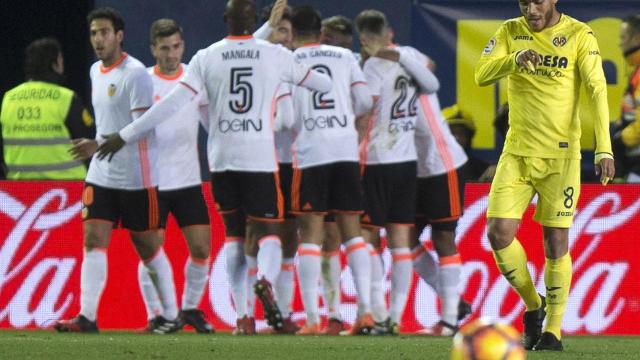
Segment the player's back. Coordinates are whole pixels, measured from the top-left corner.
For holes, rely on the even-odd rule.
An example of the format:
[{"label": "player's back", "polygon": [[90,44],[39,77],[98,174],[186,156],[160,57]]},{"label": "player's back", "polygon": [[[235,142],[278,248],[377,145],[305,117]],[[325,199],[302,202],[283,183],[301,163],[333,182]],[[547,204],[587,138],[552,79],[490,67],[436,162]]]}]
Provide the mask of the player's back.
[{"label": "player's back", "polygon": [[276,158],[274,150],[274,118],[277,93],[281,82],[290,82],[299,77],[300,82],[304,81],[305,75],[294,73],[300,69],[294,66],[293,56],[289,50],[249,36],[230,36],[202,50],[195,55],[190,64],[190,70],[182,82],[198,91],[201,87],[205,87],[209,97],[209,131],[208,152],[211,171],[222,171],[226,170],[271,172],[277,169]]},{"label": "player's back", "polygon": [[328,75],[333,79],[333,89],[325,94],[299,87],[295,87],[292,92],[295,115],[293,130],[296,134],[294,145],[297,167],[301,168],[341,161],[358,161],[358,153],[357,134],[354,122],[355,117],[353,100],[351,94],[352,87],[364,83],[364,77],[351,51],[338,47],[314,43],[298,48],[294,53],[299,61],[306,64],[315,70]]},{"label": "player's back", "polygon": [[[366,164],[376,164],[395,163],[416,160],[414,136],[417,111],[416,107],[419,91],[416,83],[411,76],[399,63],[379,58],[373,57],[367,60],[363,70],[372,94],[377,100],[365,139],[366,153],[364,160]],[[411,48],[396,46],[393,48],[410,56],[417,56],[418,52]]]},{"label": "player's back", "polygon": [[[100,61],[93,64],[90,71],[90,75],[92,83],[92,102],[95,114],[96,128],[96,136],[99,141],[102,135],[118,132],[134,120],[132,113],[146,111],[152,104],[152,96],[153,86],[150,77],[142,63],[125,52],[122,57],[110,67],[105,68]],[[152,177],[151,168],[153,151],[155,140],[152,132],[146,138],[136,142],[125,144],[122,150],[115,154],[111,160],[106,158],[101,160],[96,157],[92,158],[87,177],[87,181],[103,187],[129,189],[140,189],[156,185]]]},{"label": "player's back", "polygon": [[[155,129],[155,135],[157,143],[158,160],[153,170],[157,170],[158,185],[160,190],[169,190],[183,188],[200,184],[201,180],[197,141],[200,115],[199,106],[206,106],[206,102],[203,98],[204,94],[200,94],[170,119],[159,124]],[[160,72],[157,65],[147,69],[153,81],[153,100],[155,104],[172,91],[188,68],[188,65],[181,64],[177,74],[169,76],[165,75]]]}]

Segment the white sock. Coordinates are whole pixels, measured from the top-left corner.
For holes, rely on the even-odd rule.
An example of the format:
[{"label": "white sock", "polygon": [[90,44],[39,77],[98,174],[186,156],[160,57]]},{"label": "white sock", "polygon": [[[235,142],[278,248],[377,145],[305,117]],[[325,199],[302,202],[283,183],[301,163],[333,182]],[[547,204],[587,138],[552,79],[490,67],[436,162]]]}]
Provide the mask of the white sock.
[{"label": "white sock", "polygon": [[280,239],[274,235],[269,235],[261,238],[259,241],[259,248],[257,256],[258,272],[258,278],[262,279],[263,277],[273,285],[276,282],[281,269],[282,261],[282,248]]},{"label": "white sock", "polygon": [[438,295],[440,292],[438,277],[439,270],[437,264],[433,258],[425,249],[422,245],[417,245],[412,251],[414,269],[421,279],[431,286]]},{"label": "white sock", "polygon": [[181,308],[184,310],[189,310],[198,308],[208,279],[209,265],[208,259],[196,259],[196,261],[191,257],[189,257],[185,264],[184,272],[185,276],[185,283],[183,292]]},{"label": "white sock", "polygon": [[347,258],[347,262],[352,272],[358,297],[358,316],[371,312],[371,262],[370,255],[365,242],[363,238],[359,236],[349,240],[345,243]]},{"label": "white sock", "polygon": [[235,307],[238,319],[242,318],[247,315],[247,266],[244,251],[244,242],[241,238],[239,241],[230,241],[227,239],[224,246],[224,251],[226,263],[225,266],[233,300]]},{"label": "white sock", "polygon": [[162,314],[163,310],[155,285],[150,277],[147,268],[141,260],[138,265],[138,282],[147,313],[147,319],[150,320]]},{"label": "white sock", "polygon": [[80,299],[81,307],[80,314],[92,321],[96,320],[98,305],[106,283],[107,275],[107,260],[106,249],[94,249],[90,250],[85,250],[81,269],[81,292]]},{"label": "white sock", "polygon": [[[461,264],[459,254],[444,258],[440,258],[441,262],[439,274],[439,281],[441,292],[440,296],[442,303],[442,312],[441,319],[449,324],[457,325],[458,307],[460,299],[459,287],[461,268]],[[444,261],[444,259],[451,259],[451,261]]]},{"label": "white sock", "polygon": [[281,269],[274,287],[276,301],[282,315],[286,317],[290,315],[292,311],[292,305],[294,290],[294,273],[295,269],[294,262],[295,258],[283,258]]},{"label": "white sock", "polygon": [[247,272],[247,312],[249,317],[255,317],[255,310],[256,298],[254,290],[254,286],[257,280],[258,267],[257,262],[257,258],[252,256],[245,255],[245,257],[248,269]]},{"label": "white sock", "polygon": [[172,268],[167,256],[163,249],[161,248],[154,257],[144,263],[148,271],[150,277],[156,286],[157,292],[163,307],[163,317],[169,320],[177,319],[178,313],[177,300]]},{"label": "white sock", "polygon": [[385,297],[384,284],[384,268],[382,260],[377,251],[371,244],[367,244],[367,247],[370,253],[371,261],[371,301],[372,315],[375,322],[384,322],[389,316]]},{"label": "white sock", "polygon": [[298,249],[298,272],[300,291],[307,318],[306,322],[308,326],[315,324],[319,324],[318,295],[317,291],[321,270],[321,250],[320,246],[313,244],[301,243]]},{"label": "white sock", "polygon": [[323,294],[324,302],[327,308],[329,318],[332,319],[342,320],[339,310],[341,300],[340,293],[340,279],[341,273],[340,250],[332,253],[322,253],[322,268]]},{"label": "white sock", "polygon": [[390,317],[392,321],[398,324],[400,323],[407,299],[413,273],[411,251],[407,246],[406,248],[399,248],[391,249],[393,261],[392,264],[392,271],[390,301]]}]

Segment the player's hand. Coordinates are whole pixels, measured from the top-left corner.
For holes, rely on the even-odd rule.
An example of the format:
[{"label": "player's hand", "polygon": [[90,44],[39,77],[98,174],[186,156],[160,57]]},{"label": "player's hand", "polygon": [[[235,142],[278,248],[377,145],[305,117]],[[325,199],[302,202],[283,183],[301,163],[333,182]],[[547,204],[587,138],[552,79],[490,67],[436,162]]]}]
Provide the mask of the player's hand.
[{"label": "player's hand", "polygon": [[489,165],[482,175],[478,178],[478,182],[492,182],[494,177],[496,173],[497,167],[496,165]]},{"label": "player's hand", "polygon": [[269,20],[269,24],[272,28],[276,28],[280,22],[283,16],[284,12],[287,7],[287,0],[277,0],[272,8]]},{"label": "player's hand", "polygon": [[614,178],[615,174],[615,164],[613,159],[609,158],[603,158],[595,167],[595,172],[597,176],[600,176],[600,180],[603,185],[606,186],[608,182]]},{"label": "player's hand", "polygon": [[383,47],[378,50],[377,51],[374,56],[380,58],[395,62],[399,62],[400,54],[399,52],[393,49]]},{"label": "player's hand", "polygon": [[125,141],[122,139],[118,133],[111,133],[113,134],[102,135],[105,140],[97,149],[97,156],[100,161],[108,156],[108,161],[110,161],[117,152],[125,145]]},{"label": "player's hand", "polygon": [[535,71],[537,66],[542,63],[542,59],[540,55],[534,50],[529,49],[522,51],[517,55],[516,59],[516,63],[520,66],[533,72]]},{"label": "player's hand", "polygon": [[83,161],[90,158],[95,153],[98,146],[97,142],[94,139],[80,138],[78,139],[72,139],[73,146],[68,151],[72,156],[75,160],[79,160]]}]

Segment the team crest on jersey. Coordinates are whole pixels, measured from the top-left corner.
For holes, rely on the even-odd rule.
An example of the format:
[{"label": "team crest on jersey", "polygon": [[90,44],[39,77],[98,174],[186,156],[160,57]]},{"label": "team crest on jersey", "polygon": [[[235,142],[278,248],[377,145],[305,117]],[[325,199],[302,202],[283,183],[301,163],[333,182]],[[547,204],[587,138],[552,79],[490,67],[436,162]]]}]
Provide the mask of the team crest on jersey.
[{"label": "team crest on jersey", "polygon": [[497,42],[495,38],[492,38],[488,43],[484,49],[483,54],[484,55],[488,55],[491,53],[495,46]]},{"label": "team crest on jersey", "polygon": [[115,84],[110,84],[108,88],[108,96],[110,97],[114,96],[116,92],[116,88]]},{"label": "team crest on jersey", "polygon": [[555,47],[562,47],[567,43],[567,39],[566,36],[559,34],[561,35],[557,35],[553,38],[552,42]]}]

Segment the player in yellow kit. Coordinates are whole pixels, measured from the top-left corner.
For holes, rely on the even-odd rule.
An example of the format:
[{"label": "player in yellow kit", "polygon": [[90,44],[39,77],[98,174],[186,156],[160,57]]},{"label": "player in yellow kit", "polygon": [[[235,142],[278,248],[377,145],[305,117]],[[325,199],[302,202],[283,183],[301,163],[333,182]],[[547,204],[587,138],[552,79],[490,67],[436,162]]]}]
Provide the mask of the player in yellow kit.
[{"label": "player in yellow kit", "polygon": [[[493,83],[504,77],[508,77],[508,97],[510,108],[510,128],[491,189],[487,214],[488,220],[488,234],[498,268],[523,300],[526,306],[523,341],[526,350],[563,350],[560,328],[571,284],[572,264],[568,248],[568,230],[571,225],[580,190],[580,124],[578,114],[579,93],[581,84],[585,85],[595,119],[595,132],[597,143],[595,156],[596,172],[604,185],[615,173],[610,140],[606,84],[597,41],[591,29],[587,25],[559,12],[556,8],[557,0],[518,0],[523,16],[504,22],[485,48],[476,69],[475,78],[478,85],[483,86]],[[534,219],[543,226],[545,257],[545,273],[546,299],[537,293],[527,268],[527,259],[524,249],[515,237],[522,215],[536,193],[538,198]],[[546,315],[547,320],[543,330],[541,325]]]}]

